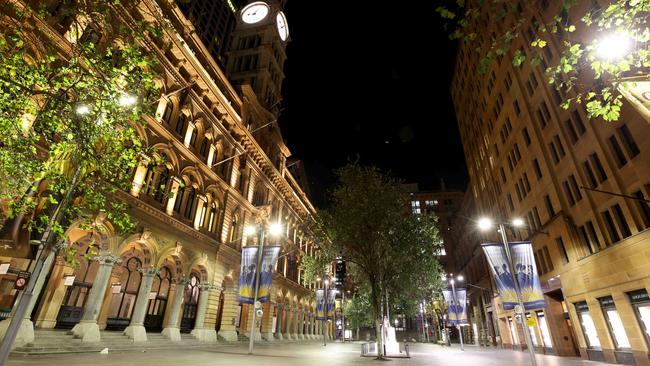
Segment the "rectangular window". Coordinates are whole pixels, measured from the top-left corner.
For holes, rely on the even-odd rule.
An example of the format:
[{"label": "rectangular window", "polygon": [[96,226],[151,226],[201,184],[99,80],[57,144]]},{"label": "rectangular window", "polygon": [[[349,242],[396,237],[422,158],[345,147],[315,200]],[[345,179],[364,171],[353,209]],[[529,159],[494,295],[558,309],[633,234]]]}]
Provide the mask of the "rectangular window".
[{"label": "rectangular window", "polygon": [[512,197],[509,193],[507,196],[509,205],[510,211],[514,211],[514,206],[513,202]]},{"label": "rectangular window", "polygon": [[600,305],[606,318],[608,327],[613,337],[616,348],[620,350],[622,349],[627,350],[631,348],[630,344],[621,319],[619,315],[612,297],[608,295],[607,297],[599,298]]},{"label": "rectangular window", "polygon": [[559,251],[561,253],[563,262],[565,264],[569,262],[568,252],[567,252],[565,244],[562,238],[562,237],[554,238]]},{"label": "rectangular window", "polygon": [[536,253],[536,257],[537,257],[541,273],[539,274],[544,274],[548,272],[544,256],[543,255],[542,250],[537,250]]},{"label": "rectangular window", "polygon": [[578,136],[582,136],[586,131],[582,118],[578,110],[574,110],[571,114],[571,118],[575,127],[576,133],[577,131]]},{"label": "rectangular window", "polygon": [[592,349],[601,347],[598,336],[597,331],[592,318],[589,312],[588,304],[584,301],[574,304],[578,315],[581,326],[587,345],[587,347]]},{"label": "rectangular window", "polygon": [[553,141],[552,143],[549,143],[549,149],[551,153],[553,161],[555,164],[559,163],[560,159],[557,149]]},{"label": "rectangular window", "polygon": [[614,135],[613,135],[609,138],[610,148],[615,158],[617,163],[617,166],[620,168],[624,166],[627,162],[627,160],[618,142],[618,141]]},{"label": "rectangular window", "polygon": [[637,320],[646,340],[646,344],[650,344],[650,297],[645,289],[629,292],[627,294],[634,309]]},{"label": "rectangular window", "polygon": [[621,239],[617,231],[615,226],[614,221],[609,211],[605,211],[601,213],[601,215],[605,223],[606,228],[609,236],[610,242],[610,244],[613,244],[617,242]]},{"label": "rectangular window", "polygon": [[526,127],[524,127],[524,129],[522,131],[523,137],[527,147],[528,146],[529,146],[531,142],[531,139],[529,135],[528,131]]},{"label": "rectangular window", "polygon": [[607,175],[597,154],[593,152],[590,156],[590,161],[591,161],[596,172],[597,172],[598,178],[601,183],[607,180]]},{"label": "rectangular window", "polygon": [[578,226],[578,231],[582,244],[583,247],[586,251],[587,255],[595,253],[595,248],[591,245],[588,233],[585,227],[586,226],[580,226],[579,228]]},{"label": "rectangular window", "polygon": [[540,331],[544,345],[545,347],[550,348],[553,346],[552,341],[546,320],[545,316],[543,311],[539,311],[536,313]]},{"label": "rectangular window", "polygon": [[500,171],[501,177],[504,184],[505,184],[507,180],[506,181],[506,176],[503,168],[501,166]]},{"label": "rectangular window", "polygon": [[529,193],[531,191],[531,187],[527,176],[527,173],[524,173],[523,176],[523,182],[527,193]]},{"label": "rectangular window", "polygon": [[541,222],[538,210],[536,206],[534,206],[533,209],[533,217],[537,228],[541,227]]},{"label": "rectangular window", "polygon": [[616,219],[619,228],[624,238],[631,236],[631,232],[628,224],[624,215],[621,206],[618,204],[614,204],[616,205],[612,206],[612,210]]},{"label": "rectangular window", "polygon": [[649,203],[641,200],[645,199],[645,198],[641,190],[636,191],[632,194],[640,200],[636,201],[637,208],[641,216],[643,224],[643,228],[647,228],[650,227],[650,205],[647,204]]},{"label": "rectangular window", "polygon": [[560,138],[557,134],[553,138],[553,140],[558,150],[558,154],[560,158],[560,159],[564,157],[566,153]]},{"label": "rectangular window", "polygon": [[548,270],[551,271],[555,268],[554,267],[549,251],[547,246],[544,246],[542,250],[546,262],[548,267]]},{"label": "rectangular window", "polygon": [[537,158],[533,159],[533,166],[535,174],[538,180],[542,178],[542,173],[541,168],[537,159],[535,159]]},{"label": "rectangular window", "polygon": [[573,144],[574,144],[578,141],[578,137],[571,120],[569,119],[568,119],[564,121],[564,126],[571,142]]},{"label": "rectangular window", "polygon": [[595,175],[593,171],[589,162],[590,161],[584,161],[583,164],[583,169],[589,183],[589,187],[594,188],[598,185]]},{"label": "rectangular window", "polygon": [[519,116],[521,112],[518,101],[516,99],[513,103],[513,105],[516,115]]},{"label": "rectangular window", "polygon": [[631,133],[626,125],[623,125],[617,129],[620,138],[625,142],[624,146],[628,154],[628,157],[631,159],[636,156],[640,153],[640,151]]},{"label": "rectangular window", "polygon": [[554,217],[555,215],[554,206],[553,208],[552,202],[549,195],[545,195],[544,199],[549,217],[550,218]]},{"label": "rectangular window", "polygon": [[591,243],[593,243],[595,250],[593,251],[598,251],[600,248],[600,242],[596,233],[595,227],[591,221],[586,221],[585,226],[587,229],[589,235],[589,239]]},{"label": "rectangular window", "polygon": [[575,205],[576,202],[571,190],[570,186],[568,181],[564,181],[563,183],[564,191],[565,189],[565,194],[569,203],[570,207],[571,206]]},{"label": "rectangular window", "polygon": [[573,174],[569,176],[569,181],[575,197],[576,198],[576,202],[578,202],[582,200],[582,195],[579,187],[576,180],[575,176]]}]

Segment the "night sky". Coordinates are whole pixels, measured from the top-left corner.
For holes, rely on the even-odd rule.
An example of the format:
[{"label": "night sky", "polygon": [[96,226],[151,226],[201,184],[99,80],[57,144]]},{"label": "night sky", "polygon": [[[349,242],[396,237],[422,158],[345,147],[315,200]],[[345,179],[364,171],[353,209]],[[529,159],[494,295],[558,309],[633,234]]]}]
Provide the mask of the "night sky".
[{"label": "night sky", "polygon": [[441,0],[403,2],[352,1],[348,2],[291,0],[287,2],[286,8],[291,40],[287,48],[288,60],[285,66],[286,79],[283,85],[283,110],[279,119],[280,127],[293,156],[304,161],[314,202],[320,206],[325,203],[324,192],[334,184],[333,170],[352,160],[374,165],[408,182],[418,182],[423,189],[438,189],[443,177],[448,188],[465,189],[467,177],[464,157],[449,91],[457,45],[449,39],[435,10]]}]

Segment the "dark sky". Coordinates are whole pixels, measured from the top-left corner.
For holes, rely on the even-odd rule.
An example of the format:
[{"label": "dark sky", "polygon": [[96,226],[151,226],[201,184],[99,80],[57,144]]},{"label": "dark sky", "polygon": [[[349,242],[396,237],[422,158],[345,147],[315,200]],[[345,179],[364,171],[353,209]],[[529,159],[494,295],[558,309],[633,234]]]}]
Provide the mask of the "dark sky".
[{"label": "dark sky", "polygon": [[288,60],[285,66],[286,78],[283,87],[283,111],[279,119],[283,134],[294,156],[303,160],[310,180],[313,199],[318,206],[323,204],[324,191],[334,184],[332,170],[358,158],[361,163],[375,165],[408,182],[420,182],[422,188],[437,189],[443,177],[449,188],[464,189],[467,173],[449,90],[457,45],[449,39],[435,10],[441,0],[427,0],[406,2],[290,0],[285,7],[292,41],[288,46]]}]

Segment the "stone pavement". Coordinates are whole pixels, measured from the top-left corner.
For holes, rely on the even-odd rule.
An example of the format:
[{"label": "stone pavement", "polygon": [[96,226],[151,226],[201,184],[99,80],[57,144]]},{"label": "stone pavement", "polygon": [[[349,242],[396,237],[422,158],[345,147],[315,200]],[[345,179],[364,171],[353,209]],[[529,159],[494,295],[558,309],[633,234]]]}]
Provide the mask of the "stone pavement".
[{"label": "stone pavement", "polygon": [[[141,366],[145,365],[162,366],[223,366],[228,365],[245,366],[249,365],[272,366],[301,365],[310,366],[364,365],[419,366],[430,365],[445,366],[527,366],[529,362],[528,354],[516,351],[491,349],[483,349],[469,346],[464,352],[456,347],[450,348],[429,344],[411,344],[411,359],[393,359],[388,363],[379,363],[372,358],[360,357],[360,343],[330,343],[325,347],[318,343],[284,343],[278,342],[273,344],[264,343],[256,346],[255,355],[247,355],[247,344],[218,345],[200,349],[135,351],[131,352],[111,352],[107,355],[93,354],[76,354],[11,357],[8,366],[80,366],[84,365],[101,366],[111,365],[120,366]],[[538,355],[538,366],[603,366],[608,364],[580,360],[580,359]]]}]

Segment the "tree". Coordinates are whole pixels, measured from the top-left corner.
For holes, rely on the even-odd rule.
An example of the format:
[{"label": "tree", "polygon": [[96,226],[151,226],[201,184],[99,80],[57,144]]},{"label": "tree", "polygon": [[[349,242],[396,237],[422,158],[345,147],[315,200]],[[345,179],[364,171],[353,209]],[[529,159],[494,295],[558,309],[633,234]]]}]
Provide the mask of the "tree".
[{"label": "tree", "polygon": [[[400,186],[398,181],[382,173],[375,168],[351,164],[337,170],[339,182],[331,194],[331,206],[319,213],[317,226],[311,231],[321,238],[317,255],[302,264],[309,281],[313,276],[322,275],[337,255],[341,255],[350,266],[350,275],[354,284],[367,287],[371,313],[374,322],[379,349],[382,349],[380,325],[383,314],[382,305],[387,293],[398,302],[408,297],[420,299],[439,286],[441,275],[436,254],[441,242],[438,236],[437,218],[433,214],[415,215],[411,212],[409,196]],[[380,351],[378,358],[384,358]]]},{"label": "tree", "polygon": [[370,316],[371,310],[368,291],[355,291],[353,297],[345,304],[344,313],[346,320],[349,320],[351,328],[356,330],[356,339],[359,340],[359,330],[363,327],[369,327],[373,325],[372,317]]},{"label": "tree", "polygon": [[[136,4],[93,0],[80,0],[41,4],[35,8],[22,1],[6,1],[0,8],[0,147],[0,199],[3,203],[1,224],[5,230],[8,225],[18,225],[33,233],[42,233],[41,246],[42,252],[14,318],[22,319],[21,308],[32,297],[33,281],[41,272],[44,258],[57,250],[54,243],[65,244],[65,223],[73,221],[86,228],[93,228],[98,215],[107,220],[119,231],[128,233],[135,225],[128,213],[128,205],[115,198],[116,191],[128,191],[131,184],[131,173],[147,150],[136,131],[147,126],[141,116],[149,111],[157,96],[155,84],[155,62],[143,46],[145,38],[156,35],[157,29],[128,17]],[[8,332],[3,343],[3,352],[13,341]],[[65,40],[49,32],[50,27],[56,29]]]},{"label": "tree", "polygon": [[[604,7],[600,7],[597,2],[566,0],[553,2],[529,0],[515,2],[507,0],[479,1],[457,0],[437,8],[438,13],[445,19],[452,38],[471,43],[480,58],[479,71],[486,72],[490,66],[505,56],[510,58],[514,67],[520,67],[525,61],[534,66],[543,65],[549,81],[565,97],[562,107],[568,109],[571,104],[583,104],[590,118],[600,117],[606,121],[618,120],[623,102],[622,94],[628,88],[630,79],[647,78],[650,70],[650,51],[648,47],[650,39],[650,0],[612,0]],[[549,64],[544,50],[554,43],[561,51],[557,64]],[[539,13],[550,7],[557,7],[556,15],[547,19]],[[515,41],[520,39],[529,45],[530,51],[515,48]]]}]

